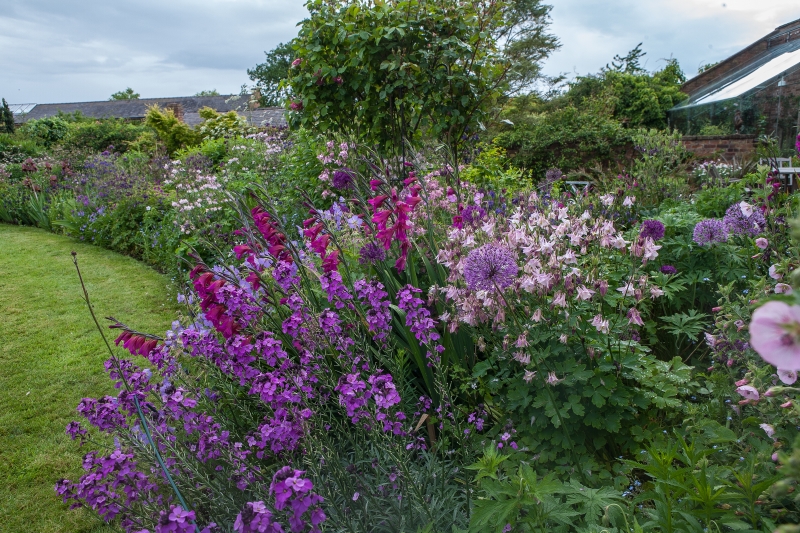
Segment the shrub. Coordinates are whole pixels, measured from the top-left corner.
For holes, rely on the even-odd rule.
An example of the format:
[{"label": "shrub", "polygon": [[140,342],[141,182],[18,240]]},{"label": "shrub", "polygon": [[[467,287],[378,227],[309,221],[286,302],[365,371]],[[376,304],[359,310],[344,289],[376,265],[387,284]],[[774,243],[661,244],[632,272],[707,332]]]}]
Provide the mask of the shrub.
[{"label": "shrub", "polygon": [[160,140],[164,145],[168,153],[172,155],[180,149],[197,145],[200,141],[200,136],[187,125],[179,120],[171,109],[161,110],[156,106],[149,108],[145,120],[145,124],[155,130]]}]

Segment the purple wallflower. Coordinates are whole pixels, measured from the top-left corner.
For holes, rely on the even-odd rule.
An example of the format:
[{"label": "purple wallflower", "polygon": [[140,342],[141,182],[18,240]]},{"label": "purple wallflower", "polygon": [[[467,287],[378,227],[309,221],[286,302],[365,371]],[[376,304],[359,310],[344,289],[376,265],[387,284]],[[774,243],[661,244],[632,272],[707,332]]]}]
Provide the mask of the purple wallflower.
[{"label": "purple wallflower", "polygon": [[661,272],[668,275],[673,275],[677,273],[677,269],[674,266],[670,265],[663,265],[660,269]]},{"label": "purple wallflower", "polygon": [[726,242],[728,233],[723,222],[718,219],[707,219],[698,223],[694,228],[693,237],[694,242],[702,246],[711,245],[718,243]]},{"label": "purple wallflower", "polygon": [[760,210],[743,202],[732,205],[728,208],[724,217],[723,222],[728,233],[732,233],[735,235],[742,235],[755,236],[761,233],[766,226],[766,221]]},{"label": "purple wallflower", "polygon": [[665,228],[663,223],[657,220],[644,220],[641,226],[640,235],[643,238],[651,238],[654,242],[664,237],[665,233]]},{"label": "purple wallflower", "polygon": [[351,189],[353,185],[354,180],[353,175],[353,171],[347,168],[343,168],[335,171],[332,180],[332,186],[338,189],[343,190]]},{"label": "purple wallflower", "polygon": [[386,259],[386,254],[384,249],[378,242],[370,242],[362,247],[359,252],[359,263],[363,265],[379,263]]},{"label": "purple wallflower", "polygon": [[473,291],[482,290],[492,291],[496,288],[502,290],[511,285],[516,279],[518,267],[514,253],[506,247],[500,244],[490,243],[471,251],[467,256],[464,263],[464,276],[468,287]]}]

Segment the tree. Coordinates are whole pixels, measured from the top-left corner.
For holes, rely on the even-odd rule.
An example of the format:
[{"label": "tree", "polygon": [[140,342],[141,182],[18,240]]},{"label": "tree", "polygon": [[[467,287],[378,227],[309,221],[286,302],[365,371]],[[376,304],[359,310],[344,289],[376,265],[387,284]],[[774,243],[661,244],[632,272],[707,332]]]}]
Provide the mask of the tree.
[{"label": "tree", "polygon": [[219,96],[220,94],[216,89],[212,89],[210,90],[204,90],[199,92],[194,95],[195,97],[212,96]]},{"label": "tree", "polygon": [[14,118],[13,114],[8,105],[5,99],[3,97],[2,102],[2,108],[0,108],[0,132],[12,134],[14,133]]},{"label": "tree", "polygon": [[557,40],[545,33],[549,8],[536,0],[490,0],[471,2],[454,2],[447,0],[387,0],[383,2],[331,0],[310,0],[305,4],[311,15],[301,25],[299,36],[291,42],[296,58],[291,64],[289,77],[282,86],[292,91],[290,124],[347,133],[389,152],[402,150],[405,140],[416,140],[423,134],[445,141],[455,152],[465,133],[476,130],[487,111],[499,97],[530,85],[538,75],[540,62],[557,46]]},{"label": "tree", "polygon": [[254,69],[248,69],[247,73],[252,81],[254,81],[261,94],[260,104],[264,106],[282,106],[287,95],[287,91],[281,87],[281,82],[288,76],[291,63],[295,56],[291,43],[280,43],[272,51],[265,52],[266,61],[257,65]]},{"label": "tree", "polygon": [[112,94],[109,100],[130,100],[139,99],[140,95],[139,93],[134,92],[132,88],[129,87],[123,91],[119,91]]}]

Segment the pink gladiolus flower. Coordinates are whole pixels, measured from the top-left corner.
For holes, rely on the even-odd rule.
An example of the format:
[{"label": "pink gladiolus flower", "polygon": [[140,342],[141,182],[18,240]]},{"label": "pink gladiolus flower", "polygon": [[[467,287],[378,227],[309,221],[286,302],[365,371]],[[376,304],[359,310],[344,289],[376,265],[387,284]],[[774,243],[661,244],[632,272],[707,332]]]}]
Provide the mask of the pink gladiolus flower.
[{"label": "pink gladiolus flower", "polygon": [[769,244],[769,241],[765,238],[761,237],[761,238],[756,239],[755,243],[758,248],[763,250],[767,248]]},{"label": "pink gladiolus flower", "polygon": [[757,389],[749,385],[744,385],[737,388],[736,391],[738,393],[748,401],[759,401],[760,397],[759,393]]},{"label": "pink gladiolus flower", "polygon": [[794,370],[778,369],[777,372],[779,378],[781,382],[787,385],[791,385],[795,383],[797,379],[797,372]]},{"label": "pink gladiolus flower", "polygon": [[795,305],[791,306],[783,302],[771,301],[758,308],[753,314],[750,326],[750,343],[754,350],[767,362],[783,370],[800,370],[800,306]]}]

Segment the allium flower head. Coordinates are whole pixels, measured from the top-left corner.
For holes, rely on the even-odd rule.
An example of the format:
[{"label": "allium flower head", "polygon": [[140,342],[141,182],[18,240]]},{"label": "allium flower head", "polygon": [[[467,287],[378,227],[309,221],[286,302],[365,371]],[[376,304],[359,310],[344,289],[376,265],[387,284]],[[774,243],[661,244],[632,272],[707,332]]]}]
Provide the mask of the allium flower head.
[{"label": "allium flower head", "polygon": [[518,267],[514,253],[504,245],[489,243],[471,251],[467,256],[464,262],[464,276],[468,287],[475,291],[481,290],[492,291],[496,288],[502,290],[511,285],[516,279]]},{"label": "allium flower head", "polygon": [[754,209],[751,205],[744,202],[740,202],[729,207],[723,219],[723,222],[728,233],[732,233],[736,235],[742,235],[755,236],[762,232],[766,226],[766,221],[763,215],[759,209]]},{"label": "allium flower head", "polygon": [[783,302],[771,301],[756,309],[753,314],[750,326],[750,343],[753,349],[767,362],[783,370],[800,370],[800,306],[796,305],[790,306]]},{"label": "allium flower head", "polygon": [[654,242],[664,237],[665,232],[665,228],[663,223],[657,220],[644,220],[641,226],[640,235],[643,239],[650,237]]},{"label": "allium flower head", "polygon": [[332,180],[332,185],[336,188],[342,190],[346,190],[352,188],[354,179],[353,178],[353,171],[347,168],[343,168],[335,171]]},{"label": "allium flower head", "polygon": [[694,242],[702,246],[712,245],[717,243],[721,243],[727,241],[728,232],[723,221],[716,219],[707,219],[698,223],[694,228],[693,237]]},{"label": "allium flower head", "polygon": [[386,253],[383,247],[378,242],[370,242],[362,247],[359,252],[359,263],[363,265],[372,264],[376,264],[386,259]]},{"label": "allium flower head", "polygon": [[670,265],[663,265],[660,269],[661,272],[667,275],[673,275],[677,273],[677,269],[674,266]]}]

